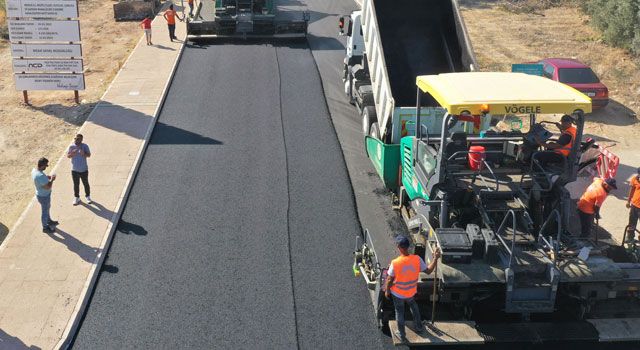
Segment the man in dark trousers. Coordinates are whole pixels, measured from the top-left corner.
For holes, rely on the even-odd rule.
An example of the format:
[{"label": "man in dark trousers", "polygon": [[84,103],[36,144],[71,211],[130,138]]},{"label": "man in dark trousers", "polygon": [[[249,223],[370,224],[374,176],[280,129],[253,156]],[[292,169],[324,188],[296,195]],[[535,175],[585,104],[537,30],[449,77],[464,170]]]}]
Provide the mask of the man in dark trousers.
[{"label": "man in dark trousers", "polygon": [[44,172],[48,166],[49,161],[45,157],[38,159],[37,166],[38,167],[33,169],[31,174],[34,184],[36,193],[36,197],[41,206],[41,222],[44,233],[54,233],[54,228],[59,223],[51,219],[50,215],[51,199],[52,186],[56,178],[56,175],[47,176]]},{"label": "man in dark trousers", "polygon": [[630,181],[630,190],[626,207],[630,209],[629,215],[629,219],[627,235],[627,240],[633,240],[635,231],[637,226],[638,219],[640,218],[640,168],[637,169],[637,174],[634,175]]},{"label": "man in dark trousers", "polygon": [[83,134],[77,134],[74,139],[74,141],[69,147],[67,151],[67,157],[71,159],[72,165],[72,175],[74,195],[73,205],[77,205],[80,203],[79,190],[80,181],[82,181],[87,203],[91,205],[92,201],[90,194],[90,187],[88,179],[88,165],[87,160],[91,155],[91,153],[88,145],[83,142]]},{"label": "man in dark trousers", "polygon": [[604,179],[596,177],[591,185],[586,190],[577,203],[578,213],[581,223],[581,238],[588,238],[590,235],[593,219],[600,220],[600,209],[604,201],[612,189],[617,189],[616,180],[612,178]]},{"label": "man in dark trousers", "polygon": [[392,261],[387,272],[385,295],[387,299],[392,297],[394,305],[398,329],[393,335],[399,340],[404,342],[406,338],[404,313],[405,309],[405,304],[408,304],[414,319],[414,331],[421,334],[424,330],[418,306],[414,298],[417,291],[417,285],[420,271],[424,271],[428,274],[432,273],[436,266],[441,254],[439,249],[436,250],[428,266],[421,257],[409,253],[410,242],[408,238],[399,234],[395,239],[396,245],[401,255]]},{"label": "man in dark trousers", "polygon": [[166,11],[165,12],[163,16],[167,22],[168,26],[169,33],[170,39],[173,43],[173,40],[177,40],[177,37],[175,35],[175,27],[176,23],[175,20],[176,16],[181,22],[183,20],[177,13],[174,9],[173,3],[172,5],[170,5],[168,10]]}]

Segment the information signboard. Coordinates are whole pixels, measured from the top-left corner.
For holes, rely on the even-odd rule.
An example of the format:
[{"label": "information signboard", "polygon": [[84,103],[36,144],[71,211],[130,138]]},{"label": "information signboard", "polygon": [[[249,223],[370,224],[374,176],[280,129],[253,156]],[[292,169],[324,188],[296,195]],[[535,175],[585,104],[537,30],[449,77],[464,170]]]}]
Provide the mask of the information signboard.
[{"label": "information signboard", "polygon": [[79,17],[77,0],[7,0],[6,5],[7,13],[7,17],[12,18],[22,17],[39,18],[75,18]]},{"label": "information signboard", "polygon": [[79,73],[83,72],[83,63],[81,59],[13,59],[13,67],[14,73],[56,73],[60,72]]},{"label": "information signboard", "polygon": [[512,72],[517,72],[526,74],[531,75],[539,76],[543,76],[543,65],[541,64],[512,64]]},{"label": "information signboard", "polygon": [[17,58],[33,58],[37,57],[46,58],[78,58],[82,57],[81,44],[11,44],[11,49],[12,57]]},{"label": "information signboard", "polygon": [[25,91],[32,90],[85,90],[84,74],[14,74],[16,89]]},{"label": "information signboard", "polygon": [[11,42],[15,43],[25,41],[42,41],[49,42],[53,41],[68,42],[76,42],[80,40],[79,20],[73,20],[67,21],[61,20],[9,20],[9,34]]}]

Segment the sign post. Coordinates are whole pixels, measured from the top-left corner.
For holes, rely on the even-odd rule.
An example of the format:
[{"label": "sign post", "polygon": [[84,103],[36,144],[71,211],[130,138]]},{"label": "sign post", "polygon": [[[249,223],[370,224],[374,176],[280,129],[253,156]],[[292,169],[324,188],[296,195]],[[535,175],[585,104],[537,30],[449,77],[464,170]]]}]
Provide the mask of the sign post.
[{"label": "sign post", "polygon": [[29,104],[28,90],[74,90],[74,101],[79,105],[79,90],[85,90],[85,85],[79,19],[78,0],[6,0],[9,33],[13,63],[14,78],[16,90],[22,91],[25,104]]}]

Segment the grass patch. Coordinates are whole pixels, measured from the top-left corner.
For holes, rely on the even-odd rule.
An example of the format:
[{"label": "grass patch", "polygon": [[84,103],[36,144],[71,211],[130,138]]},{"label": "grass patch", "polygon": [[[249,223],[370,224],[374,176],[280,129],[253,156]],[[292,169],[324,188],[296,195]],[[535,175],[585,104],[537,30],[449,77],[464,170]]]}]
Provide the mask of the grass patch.
[{"label": "grass patch", "polygon": [[572,4],[576,2],[576,0],[504,0],[499,3],[498,7],[508,12],[519,13],[529,13],[538,14],[542,11],[550,8],[568,4]]}]

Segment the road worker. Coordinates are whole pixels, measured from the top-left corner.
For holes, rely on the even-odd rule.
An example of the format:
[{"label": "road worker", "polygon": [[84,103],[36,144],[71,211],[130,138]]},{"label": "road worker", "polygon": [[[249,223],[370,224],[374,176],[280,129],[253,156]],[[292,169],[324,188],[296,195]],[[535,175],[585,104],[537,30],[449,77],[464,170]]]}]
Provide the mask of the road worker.
[{"label": "road worker", "polygon": [[630,189],[627,202],[626,207],[630,209],[629,215],[629,219],[627,235],[627,240],[633,240],[634,235],[637,225],[638,220],[640,217],[640,168],[637,169],[637,174],[634,175],[630,181]]},{"label": "road worker", "polygon": [[544,141],[536,134],[535,139],[539,146],[541,146],[550,152],[539,153],[536,158],[543,167],[550,163],[561,163],[569,156],[577,135],[577,129],[573,125],[573,118],[568,115],[563,115],[560,122],[555,124],[561,132],[561,135],[557,141],[549,141],[551,142]]},{"label": "road worker", "polygon": [[414,297],[417,292],[417,286],[419,278],[419,272],[424,270],[428,274],[432,273],[436,266],[438,259],[441,255],[440,250],[436,249],[428,266],[421,257],[409,253],[410,240],[405,236],[399,235],[394,239],[401,255],[392,261],[388,270],[386,284],[385,293],[386,299],[393,298],[396,318],[398,329],[393,335],[399,340],[404,342],[406,338],[404,313],[405,309],[405,304],[408,304],[414,319],[414,331],[419,334],[424,332],[419,309]]},{"label": "road worker", "polygon": [[562,115],[560,123],[555,123],[561,133],[560,137],[556,142],[551,142],[543,143],[542,146],[549,150],[552,150],[561,155],[565,157],[568,157],[575,141],[577,134],[577,129],[573,125],[573,118],[568,115]]},{"label": "road worker", "polygon": [[593,219],[599,220],[600,216],[599,212],[601,207],[609,192],[613,189],[617,189],[616,180],[612,178],[605,179],[599,178],[594,178],[593,182],[586,190],[577,203],[578,208],[577,209],[581,224],[581,237],[585,238],[589,237]]}]

